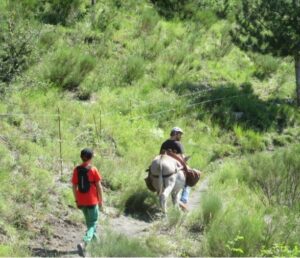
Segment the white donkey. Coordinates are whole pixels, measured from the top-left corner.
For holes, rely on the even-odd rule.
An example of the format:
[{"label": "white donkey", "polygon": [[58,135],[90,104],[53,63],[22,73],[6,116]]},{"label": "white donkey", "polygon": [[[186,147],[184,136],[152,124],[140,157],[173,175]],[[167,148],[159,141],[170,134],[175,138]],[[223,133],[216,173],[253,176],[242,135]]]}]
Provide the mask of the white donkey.
[{"label": "white donkey", "polygon": [[179,193],[185,185],[185,176],[181,165],[178,161],[171,157],[165,154],[163,154],[158,156],[152,161],[150,169],[151,173],[150,174],[152,181],[153,186],[156,190],[159,196],[160,204],[162,211],[166,214],[167,206],[167,200],[169,195],[171,194],[174,207],[175,206],[179,207]]}]

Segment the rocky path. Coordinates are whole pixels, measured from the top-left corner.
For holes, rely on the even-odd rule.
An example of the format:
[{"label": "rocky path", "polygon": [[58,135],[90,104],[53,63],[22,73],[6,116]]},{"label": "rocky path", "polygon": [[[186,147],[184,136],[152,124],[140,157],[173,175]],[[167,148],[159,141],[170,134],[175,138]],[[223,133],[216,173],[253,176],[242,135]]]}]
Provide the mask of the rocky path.
[{"label": "rocky path", "polygon": [[[53,236],[47,240],[47,238],[39,239],[35,245],[31,246],[33,256],[40,257],[78,257],[76,245],[80,242],[85,229],[84,225],[80,223],[72,223],[71,221],[62,219],[53,218]],[[108,208],[105,213],[102,215],[100,224],[103,223],[107,224],[118,233],[124,234],[130,237],[142,237],[148,234],[155,222],[147,222],[122,215],[117,215],[114,210]],[[203,193],[208,190],[208,179],[204,179],[197,187],[195,187],[191,193],[188,208],[190,212],[199,207]]]}]

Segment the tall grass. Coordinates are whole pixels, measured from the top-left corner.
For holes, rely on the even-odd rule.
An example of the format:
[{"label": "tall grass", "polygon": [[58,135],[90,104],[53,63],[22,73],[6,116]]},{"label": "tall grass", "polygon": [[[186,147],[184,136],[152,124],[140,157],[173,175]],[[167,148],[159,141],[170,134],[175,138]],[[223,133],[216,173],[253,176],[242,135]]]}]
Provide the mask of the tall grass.
[{"label": "tall grass", "polygon": [[300,168],[300,163],[298,160],[298,156],[300,152],[299,146],[296,146],[287,150],[279,152],[273,155],[257,155],[250,159],[250,169],[247,170],[247,175],[245,179],[251,187],[261,189],[267,199],[269,204],[274,205],[284,205],[293,208],[299,207],[299,198],[300,194],[299,189],[300,181],[300,177],[298,172]]},{"label": "tall grass", "polygon": [[[204,240],[200,248],[205,255],[220,256],[254,256],[263,254],[282,253],[297,253],[297,249],[299,229],[297,215],[299,209],[298,186],[298,161],[295,160],[299,152],[299,146],[295,146],[285,150],[278,151],[273,154],[265,153],[247,157],[242,162],[233,160],[221,166],[211,179],[211,189],[214,189],[214,194],[208,192],[208,197],[212,200],[216,197],[222,204],[221,209],[215,209],[221,205],[214,205],[213,201],[208,202],[209,207],[204,199],[200,209],[189,218],[188,229],[193,232],[204,232]],[[205,221],[205,206],[207,211],[217,210],[219,212],[208,212]]]},{"label": "tall grass", "polygon": [[76,90],[89,72],[92,71],[95,66],[95,60],[90,54],[81,53],[80,49],[71,48],[63,44],[58,51],[51,56],[46,66],[44,73],[44,78],[52,83],[56,86],[63,89],[70,90]]},{"label": "tall grass", "polygon": [[142,243],[136,239],[126,237],[126,236],[109,230],[105,230],[102,234],[98,242],[94,243],[90,248],[90,252],[92,256],[100,257],[142,257],[140,256],[147,257],[151,257],[156,255],[155,252],[150,249],[147,245]]}]

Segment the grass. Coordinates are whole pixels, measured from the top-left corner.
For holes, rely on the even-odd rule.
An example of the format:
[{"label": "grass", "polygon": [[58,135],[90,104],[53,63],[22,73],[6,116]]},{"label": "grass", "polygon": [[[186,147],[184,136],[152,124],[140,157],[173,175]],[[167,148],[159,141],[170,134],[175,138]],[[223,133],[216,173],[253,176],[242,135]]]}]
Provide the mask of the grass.
[{"label": "grass", "polygon": [[89,249],[92,256],[95,257],[103,256],[108,257],[152,257],[157,254],[152,250],[145,244],[142,243],[138,240],[134,238],[129,238],[124,235],[116,233],[107,229],[102,234],[99,241],[91,246]]},{"label": "grass", "polygon": [[[204,237],[200,249],[202,255],[215,256],[223,255],[230,256],[252,256],[275,252],[283,252],[297,253],[297,249],[299,229],[295,217],[299,209],[299,203],[291,197],[298,196],[297,190],[298,178],[295,172],[298,165],[294,159],[299,153],[299,146],[295,145],[285,150],[278,150],[274,154],[266,153],[258,153],[254,155],[248,155],[241,160],[229,160],[218,167],[210,179],[210,189],[212,189],[203,200],[200,208],[188,217],[187,228],[191,233],[203,233]],[[281,241],[285,241],[286,245],[280,246]],[[290,223],[285,221],[289,217]]]}]

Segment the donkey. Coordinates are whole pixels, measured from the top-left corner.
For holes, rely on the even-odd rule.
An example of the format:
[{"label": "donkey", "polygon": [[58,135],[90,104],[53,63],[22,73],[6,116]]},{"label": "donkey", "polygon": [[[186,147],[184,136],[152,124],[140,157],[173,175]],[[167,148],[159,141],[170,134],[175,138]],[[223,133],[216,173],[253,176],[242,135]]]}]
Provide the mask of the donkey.
[{"label": "donkey", "polygon": [[181,165],[178,161],[166,154],[163,154],[156,157],[152,162],[150,168],[150,176],[152,180],[152,185],[156,190],[159,196],[160,206],[164,214],[167,210],[167,200],[169,195],[171,194],[174,207],[179,207],[179,193],[185,185],[185,177],[183,169]]}]

